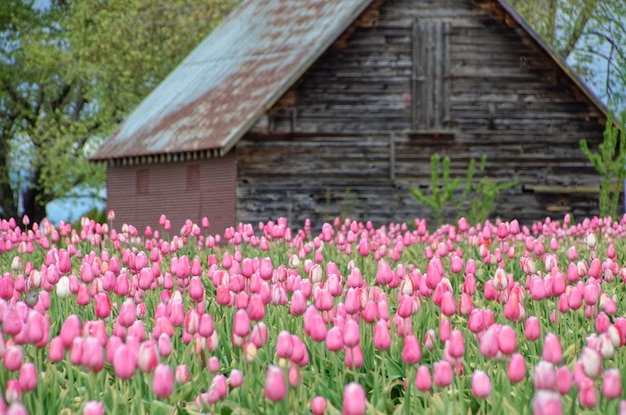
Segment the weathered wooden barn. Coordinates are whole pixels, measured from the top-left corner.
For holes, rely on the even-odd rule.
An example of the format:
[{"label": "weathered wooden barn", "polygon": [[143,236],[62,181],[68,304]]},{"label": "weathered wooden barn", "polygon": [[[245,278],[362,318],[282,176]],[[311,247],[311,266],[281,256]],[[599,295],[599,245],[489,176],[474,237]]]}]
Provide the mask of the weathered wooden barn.
[{"label": "weathered wooden barn", "polygon": [[504,180],[519,179],[520,183],[498,199],[498,213],[503,217],[528,221],[572,211],[576,216],[596,214],[599,176],[579,149],[579,139],[586,138],[594,149],[601,140],[607,114],[601,103],[581,82],[506,0],[257,0],[244,2],[208,37],[137,107],[91,158],[108,164],[107,188],[109,209],[115,210],[119,222],[154,226],[163,212],[179,227],[187,217],[195,221],[207,215],[215,233],[239,222],[255,222],[283,216],[300,225],[308,216],[316,226],[343,211],[353,218],[384,222],[429,217],[429,211],[409,195],[411,185],[430,191],[430,155],[436,152],[451,157],[453,174],[464,175],[469,159],[488,155],[487,175]]}]

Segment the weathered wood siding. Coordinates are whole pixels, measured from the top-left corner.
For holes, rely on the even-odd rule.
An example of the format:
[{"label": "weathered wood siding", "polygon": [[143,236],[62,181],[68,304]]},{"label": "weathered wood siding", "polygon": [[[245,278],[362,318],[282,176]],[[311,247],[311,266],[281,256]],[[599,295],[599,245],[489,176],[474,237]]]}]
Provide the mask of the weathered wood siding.
[{"label": "weathered wood siding", "polygon": [[177,234],[187,218],[199,224],[205,215],[211,223],[209,230],[211,234],[222,234],[226,227],[235,225],[235,193],[236,171],[235,154],[230,154],[223,158],[198,161],[190,161],[127,166],[109,166],[107,174],[108,209],[114,210],[116,214],[115,223],[119,225],[125,223],[132,224],[142,232],[148,224],[154,229],[160,229],[159,220],[161,214],[165,214],[172,224],[172,234]]},{"label": "weathered wood siding", "polygon": [[273,108],[237,146],[238,170],[238,221],[254,221],[283,216],[300,223],[308,216],[319,224],[344,210],[354,218],[378,221],[407,221],[417,217],[429,217],[429,211],[414,200],[407,190],[413,185],[430,192],[430,156],[435,152],[452,157],[452,174],[463,176],[470,159],[488,155],[487,175],[504,180],[520,179],[520,184],[499,198],[497,212],[505,219],[517,218],[526,222],[571,212],[578,216],[597,214],[595,194],[552,191],[563,187],[597,187],[601,179],[579,149],[578,141],[585,137],[595,149],[603,134],[604,116],[524,30],[512,23],[494,1],[448,0],[389,0],[366,11],[375,19],[353,25]]}]

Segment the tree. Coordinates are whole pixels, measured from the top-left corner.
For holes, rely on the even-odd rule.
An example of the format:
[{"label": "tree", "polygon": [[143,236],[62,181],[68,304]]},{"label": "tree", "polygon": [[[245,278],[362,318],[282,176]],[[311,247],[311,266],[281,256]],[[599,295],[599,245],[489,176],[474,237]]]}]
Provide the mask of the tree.
[{"label": "tree", "polygon": [[626,109],[626,3],[622,1],[608,0],[512,0],[512,3],[553,48],[595,92],[601,99],[618,112]]},{"label": "tree", "polygon": [[52,0],[44,6],[35,6],[33,0],[4,1],[0,13],[0,133],[0,217],[15,217],[23,212],[36,222],[44,218],[46,204],[59,197],[73,196],[78,185],[92,190],[95,196],[104,185],[105,166],[89,163],[87,158],[95,148],[124,118],[236,4],[236,0],[170,0],[166,2],[147,0]]}]

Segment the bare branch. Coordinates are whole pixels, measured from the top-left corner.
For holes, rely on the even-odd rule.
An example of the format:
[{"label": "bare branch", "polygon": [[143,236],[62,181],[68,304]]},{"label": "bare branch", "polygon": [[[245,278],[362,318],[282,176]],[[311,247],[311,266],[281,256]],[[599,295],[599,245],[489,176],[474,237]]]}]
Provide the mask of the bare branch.
[{"label": "bare branch", "polygon": [[590,0],[585,2],[585,6],[578,16],[574,24],[573,30],[569,37],[565,46],[561,53],[564,58],[566,58],[571,54],[575,47],[579,39],[582,35],[596,5],[597,0]]}]

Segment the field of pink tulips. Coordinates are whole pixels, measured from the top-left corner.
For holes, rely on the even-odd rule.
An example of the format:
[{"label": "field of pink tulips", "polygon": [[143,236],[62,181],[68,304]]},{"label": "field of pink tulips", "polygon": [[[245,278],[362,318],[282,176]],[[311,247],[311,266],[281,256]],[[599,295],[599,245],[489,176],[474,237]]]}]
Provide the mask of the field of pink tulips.
[{"label": "field of pink tulips", "polygon": [[116,223],[112,211],[106,224],[83,219],[79,227],[11,220],[0,222],[0,368],[0,414],[290,414],[495,414],[626,413],[623,389],[626,372],[626,320],[623,307],[626,278],[626,216],[621,222],[596,218],[575,222],[569,216],[522,226],[515,220],[471,225],[464,220],[429,231],[424,220],[383,226],[337,219],[313,233],[307,221],[300,230],[282,219],[256,225],[245,224],[216,235],[205,218],[199,225],[189,222],[175,231],[163,215],[157,230]]}]

